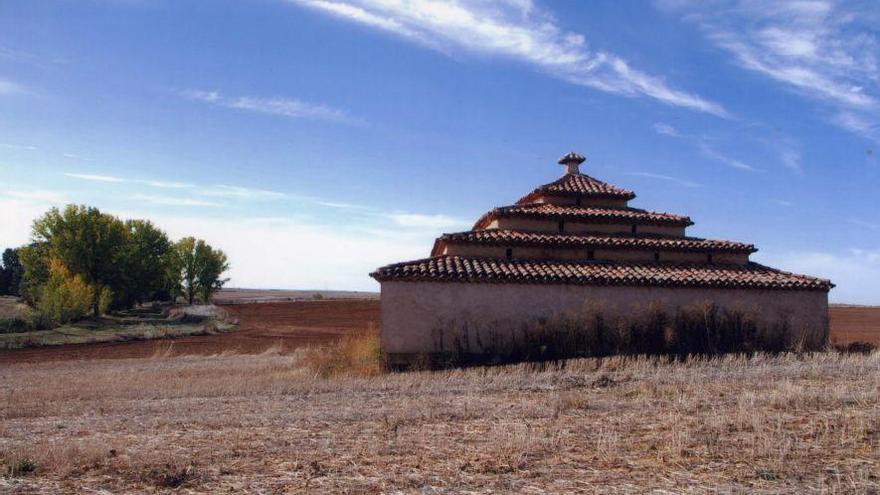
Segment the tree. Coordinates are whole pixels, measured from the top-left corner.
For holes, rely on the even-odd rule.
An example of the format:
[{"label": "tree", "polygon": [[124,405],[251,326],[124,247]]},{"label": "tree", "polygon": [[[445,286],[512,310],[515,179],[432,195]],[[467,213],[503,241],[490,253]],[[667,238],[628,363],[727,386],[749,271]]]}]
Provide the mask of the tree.
[{"label": "tree", "polygon": [[201,260],[198,281],[198,285],[201,296],[204,303],[209,303],[214,293],[222,288],[229,279],[221,279],[222,274],[230,267],[227,258],[224,252],[218,249],[214,249],[210,245],[202,244],[202,248],[198,255]]},{"label": "tree", "polygon": [[126,240],[122,258],[122,283],[116,289],[114,307],[130,307],[136,304],[155,299],[158,294],[167,288],[167,269],[166,264],[171,247],[171,243],[165,233],[149,221],[141,220],[128,220],[124,222],[126,233]]},{"label": "tree", "polygon": [[19,257],[19,249],[8,248],[2,253],[3,272],[6,279],[5,293],[9,295],[14,295],[18,296],[20,293],[20,286],[22,279],[24,270]]},{"label": "tree", "polygon": [[202,240],[198,240],[192,237],[187,237],[180,240],[174,245],[172,259],[169,264],[171,276],[175,282],[176,292],[184,296],[189,304],[193,304],[197,295],[201,296],[203,302],[208,303],[212,295],[223,286],[228,279],[221,279],[222,274],[229,268],[226,255],[220,250],[213,248]]},{"label": "tree", "polygon": [[117,289],[122,285],[125,248],[127,233],[124,223],[114,216],[102,213],[97,208],[80,205],[68,205],[63,212],[54,207],[42,217],[35,221],[33,228],[33,238],[38,243],[46,242],[50,257],[58,259],[72,275],[81,277],[92,289],[92,301],[91,305],[93,316],[97,318],[101,313],[101,299],[107,297],[107,290]]},{"label": "tree", "polygon": [[40,297],[43,285],[46,284],[49,278],[49,246],[47,242],[34,242],[19,249],[19,254],[20,260],[23,266],[23,274],[19,291],[20,295],[25,302],[32,306],[36,305]]}]

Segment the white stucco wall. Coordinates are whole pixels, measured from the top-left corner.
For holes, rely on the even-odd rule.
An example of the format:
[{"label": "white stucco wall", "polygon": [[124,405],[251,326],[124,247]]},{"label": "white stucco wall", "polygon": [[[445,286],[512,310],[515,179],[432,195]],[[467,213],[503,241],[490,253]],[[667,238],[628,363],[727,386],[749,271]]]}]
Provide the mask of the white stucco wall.
[{"label": "white stucco wall", "polygon": [[436,351],[435,341],[438,329],[444,333],[444,339],[450,339],[462,323],[467,323],[471,338],[482,332],[519,328],[542,317],[574,317],[585,314],[589,308],[600,308],[603,314],[623,317],[643,311],[656,303],[669,310],[710,301],[723,308],[755,314],[759,324],[772,326],[784,322],[809,349],[824,345],[828,329],[827,292],[819,291],[614,287],[562,285],[504,284],[420,282],[385,281],[381,285],[382,351],[391,354],[426,353]]}]

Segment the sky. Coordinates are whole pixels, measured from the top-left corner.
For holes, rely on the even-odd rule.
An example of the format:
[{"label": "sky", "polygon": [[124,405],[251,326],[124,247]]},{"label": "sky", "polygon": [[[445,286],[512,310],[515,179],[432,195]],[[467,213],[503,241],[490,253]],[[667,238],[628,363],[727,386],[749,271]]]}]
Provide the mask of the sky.
[{"label": "sky", "polygon": [[638,193],[632,206],[691,216],[690,235],[755,243],[754,261],[792,271],[833,279],[832,302],[880,305],[880,33],[880,7],[875,1],[724,1],[584,2],[524,0],[44,0],[4,0],[0,5],[0,248],[27,243],[32,221],[51,206],[85,203],[125,218],[150,218],[175,239],[194,234],[229,253],[231,287],[378,290],[368,273],[382,264],[426,257],[439,233],[467,230],[484,211],[507,204],[562,174],[557,158],[570,150],[588,156],[582,172]]}]

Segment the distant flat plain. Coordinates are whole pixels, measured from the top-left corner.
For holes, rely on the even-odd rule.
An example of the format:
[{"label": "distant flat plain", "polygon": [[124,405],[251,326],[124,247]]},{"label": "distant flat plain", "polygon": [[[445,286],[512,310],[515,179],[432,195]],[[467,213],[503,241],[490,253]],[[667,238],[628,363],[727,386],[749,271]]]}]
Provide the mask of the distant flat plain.
[{"label": "distant flat plain", "polygon": [[[56,346],[8,351],[0,351],[0,363],[87,359],[141,358],[154,356],[211,355],[225,353],[258,354],[270,349],[275,352],[288,353],[299,347],[330,342],[347,333],[358,329],[379,325],[380,319],[379,293],[365,292],[299,290],[293,291],[275,290],[231,289],[221,291],[217,300],[238,324],[234,330],[216,335],[199,335],[151,341]],[[870,306],[832,305],[830,309],[831,341],[833,345],[843,345],[853,342],[868,342],[880,346],[880,307]],[[22,308],[10,298],[0,298],[0,312],[3,308],[20,313]]]}]

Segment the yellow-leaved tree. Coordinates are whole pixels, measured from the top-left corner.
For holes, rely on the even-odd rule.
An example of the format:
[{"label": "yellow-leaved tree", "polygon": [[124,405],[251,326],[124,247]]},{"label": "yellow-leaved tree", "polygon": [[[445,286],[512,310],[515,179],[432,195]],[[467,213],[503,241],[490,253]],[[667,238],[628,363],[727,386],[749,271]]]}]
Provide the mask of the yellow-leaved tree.
[{"label": "yellow-leaved tree", "polygon": [[54,325],[63,324],[80,319],[87,315],[92,307],[95,291],[80,275],[73,275],[61,260],[54,258],[50,258],[48,265],[49,276],[47,282],[43,285],[37,305],[38,316],[45,322]]}]

